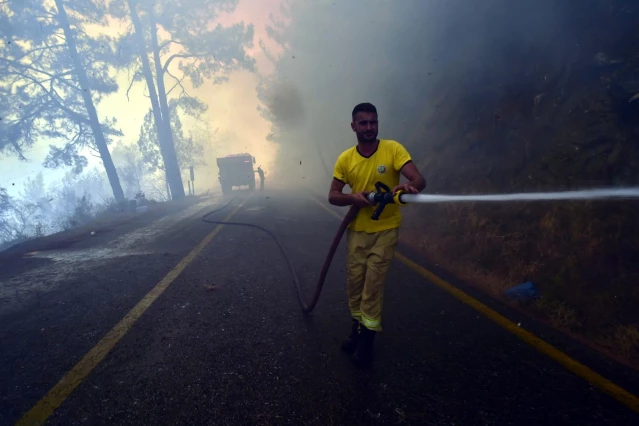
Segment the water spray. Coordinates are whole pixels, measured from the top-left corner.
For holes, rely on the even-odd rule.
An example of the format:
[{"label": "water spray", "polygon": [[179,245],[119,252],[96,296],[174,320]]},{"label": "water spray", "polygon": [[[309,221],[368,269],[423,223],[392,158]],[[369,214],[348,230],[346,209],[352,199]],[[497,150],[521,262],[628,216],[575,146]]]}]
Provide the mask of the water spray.
[{"label": "water spray", "polygon": [[499,202],[522,201],[543,201],[566,200],[589,200],[623,198],[639,198],[639,188],[635,187],[580,190],[552,192],[539,192],[504,194],[447,195],[443,194],[409,194],[402,191],[392,194],[390,188],[378,181],[375,185],[376,191],[369,193],[367,197],[372,204],[378,205],[371,219],[377,220],[387,204],[405,205],[409,203],[427,204],[432,203],[471,202]]}]

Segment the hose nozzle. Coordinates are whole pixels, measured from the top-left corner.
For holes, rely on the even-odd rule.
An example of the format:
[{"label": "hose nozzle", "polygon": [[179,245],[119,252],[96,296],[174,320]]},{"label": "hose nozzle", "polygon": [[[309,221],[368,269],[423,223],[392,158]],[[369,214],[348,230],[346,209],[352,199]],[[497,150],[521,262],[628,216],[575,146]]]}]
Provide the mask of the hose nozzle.
[{"label": "hose nozzle", "polygon": [[402,201],[402,195],[404,195],[404,191],[401,190],[397,192],[393,198],[393,202],[398,205],[400,206],[404,206],[408,203]]},{"label": "hose nozzle", "polygon": [[379,220],[379,218],[387,204],[397,204],[401,206],[405,205],[407,203],[402,202],[400,198],[404,191],[399,191],[394,195],[389,187],[383,183],[378,181],[375,185],[376,192],[372,192],[368,194],[368,199],[372,204],[377,206],[371,218],[373,220]]}]

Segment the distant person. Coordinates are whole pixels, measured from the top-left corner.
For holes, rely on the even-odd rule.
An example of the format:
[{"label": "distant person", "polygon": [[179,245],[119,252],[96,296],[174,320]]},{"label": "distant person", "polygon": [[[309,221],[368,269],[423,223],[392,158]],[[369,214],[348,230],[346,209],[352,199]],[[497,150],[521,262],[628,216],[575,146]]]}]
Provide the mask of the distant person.
[{"label": "distant person", "polygon": [[263,191],[264,189],[264,184],[265,174],[263,170],[260,165],[259,167],[258,165],[257,172],[258,173],[260,180],[260,191]]},{"label": "distant person", "polygon": [[[358,144],[342,152],[336,161],[328,198],[330,204],[338,206],[356,205],[361,208],[347,230],[347,292],[349,308],[353,322],[351,334],[342,344],[342,349],[349,354],[355,353],[352,362],[363,367],[371,362],[375,335],[382,330],[381,324],[385,278],[395,252],[401,220],[400,206],[393,204],[388,204],[377,221],[370,219],[375,209],[365,196],[375,190],[375,182],[382,181],[396,194],[399,190],[413,194],[422,191],[427,182],[412,161],[410,154],[398,141],[387,139],[378,139],[378,119],[376,107],[369,103],[362,103],[353,108],[351,127],[357,138]],[[341,191],[347,183],[352,188],[352,194],[346,194]],[[399,185],[400,173],[410,182]]]}]

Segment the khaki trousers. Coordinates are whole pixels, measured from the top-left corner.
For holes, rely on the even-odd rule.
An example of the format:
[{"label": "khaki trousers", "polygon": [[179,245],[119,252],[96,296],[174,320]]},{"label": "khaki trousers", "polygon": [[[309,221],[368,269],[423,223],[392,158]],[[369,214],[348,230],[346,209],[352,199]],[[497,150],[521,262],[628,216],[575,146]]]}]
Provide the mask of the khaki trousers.
[{"label": "khaki trousers", "polygon": [[397,228],[374,233],[370,233],[348,230],[347,237],[347,291],[349,306],[353,319],[359,321],[370,330],[382,331],[381,321],[384,291],[384,281],[394,255],[398,240],[399,229]]}]

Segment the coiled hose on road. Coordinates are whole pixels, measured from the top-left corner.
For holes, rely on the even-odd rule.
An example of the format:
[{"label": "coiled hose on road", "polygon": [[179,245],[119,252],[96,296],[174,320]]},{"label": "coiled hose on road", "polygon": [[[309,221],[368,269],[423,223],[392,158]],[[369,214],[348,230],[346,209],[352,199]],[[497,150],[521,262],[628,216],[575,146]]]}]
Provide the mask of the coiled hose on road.
[{"label": "coiled hose on road", "polygon": [[210,216],[228,207],[234,200],[231,200],[224,205],[205,214],[201,219],[208,224],[243,226],[258,229],[264,232],[275,240],[286,262],[296,288],[299,301],[303,311],[308,314],[314,309],[318,301],[329,269],[336,250],[347,227],[355,216],[358,210],[357,206],[352,206],[344,218],[333,240],[324,263],[310,303],[306,301],[302,287],[289,256],[275,233],[261,226],[251,223],[246,222],[224,221],[206,219]]}]

